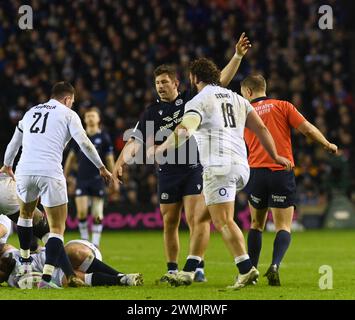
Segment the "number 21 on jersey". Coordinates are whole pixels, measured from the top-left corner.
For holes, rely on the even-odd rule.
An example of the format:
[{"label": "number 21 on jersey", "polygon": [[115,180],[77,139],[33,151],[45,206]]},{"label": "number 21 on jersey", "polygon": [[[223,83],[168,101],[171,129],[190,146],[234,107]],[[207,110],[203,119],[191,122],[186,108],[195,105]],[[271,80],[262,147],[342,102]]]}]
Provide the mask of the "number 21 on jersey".
[{"label": "number 21 on jersey", "polygon": [[33,133],[44,133],[46,129],[47,121],[49,113],[50,112],[48,112],[43,115],[43,120],[41,128],[39,123],[42,117],[42,113],[38,112],[35,112],[33,116],[33,117],[35,120],[30,129],[30,132]]}]

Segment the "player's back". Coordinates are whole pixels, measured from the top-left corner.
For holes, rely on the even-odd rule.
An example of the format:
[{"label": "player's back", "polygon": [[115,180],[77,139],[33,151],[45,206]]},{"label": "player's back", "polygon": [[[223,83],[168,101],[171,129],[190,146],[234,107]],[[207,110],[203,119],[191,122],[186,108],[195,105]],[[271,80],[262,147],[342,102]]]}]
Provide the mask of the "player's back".
[{"label": "player's back", "polygon": [[28,110],[23,118],[17,127],[23,132],[22,145],[22,154],[16,170],[16,175],[33,175],[46,176],[60,179],[64,176],[61,164],[64,149],[71,136],[69,127],[74,117],[78,117],[76,113],[55,99],[51,99],[46,103],[35,106]]},{"label": "player's back", "polygon": [[244,131],[246,119],[248,114],[252,109],[248,101],[233,91],[214,85],[207,85],[199,94],[188,103],[186,112],[193,111],[200,113],[201,121],[199,129],[194,133],[199,147],[200,157],[201,161],[204,166],[216,165],[247,164],[247,154],[244,139]]},{"label": "player's back", "polygon": [[[292,104],[286,101],[279,100],[266,97],[262,97],[251,101],[252,105],[270,132],[274,140],[278,154],[290,160],[294,167],[291,139],[291,128],[297,128],[305,119]],[[269,168],[273,170],[284,170],[283,166],[276,164],[265,150],[258,139],[255,134],[248,129],[245,129],[245,138],[249,151],[249,156],[248,158],[250,167],[255,168]]]}]

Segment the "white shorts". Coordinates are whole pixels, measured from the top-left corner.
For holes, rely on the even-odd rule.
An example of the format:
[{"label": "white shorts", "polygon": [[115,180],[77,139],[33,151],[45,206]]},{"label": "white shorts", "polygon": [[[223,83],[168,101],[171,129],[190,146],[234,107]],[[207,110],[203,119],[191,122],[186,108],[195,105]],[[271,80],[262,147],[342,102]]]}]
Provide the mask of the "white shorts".
[{"label": "white shorts", "polygon": [[16,176],[16,189],[17,195],[23,202],[27,203],[35,201],[37,198],[41,197],[41,204],[46,207],[54,207],[68,203],[67,188],[65,179],[61,180],[49,177],[43,176]]},{"label": "white shorts", "polygon": [[15,213],[19,212],[19,205],[16,193],[16,185],[15,181],[13,181],[11,177],[7,176],[6,174],[0,173],[0,214],[9,215],[15,214]]},{"label": "white shorts", "polygon": [[86,246],[91,249],[95,257],[96,258],[101,261],[102,261],[102,255],[100,251],[95,245],[90,242],[86,240],[79,239],[77,240],[72,240],[68,242],[67,242],[65,246],[70,245],[68,244],[73,244],[77,243],[82,244]]},{"label": "white shorts", "polygon": [[243,189],[247,183],[249,179],[250,171],[249,166],[238,164],[239,165],[223,166],[212,166],[204,168],[203,179],[203,191],[205,198],[206,206],[215,204],[228,202],[235,201],[236,193]]}]

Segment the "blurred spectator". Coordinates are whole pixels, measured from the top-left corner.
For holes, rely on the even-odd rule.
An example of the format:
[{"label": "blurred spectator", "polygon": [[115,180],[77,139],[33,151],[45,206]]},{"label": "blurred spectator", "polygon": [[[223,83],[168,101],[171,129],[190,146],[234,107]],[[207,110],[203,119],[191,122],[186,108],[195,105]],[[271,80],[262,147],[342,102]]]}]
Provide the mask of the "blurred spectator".
[{"label": "blurred spectator", "polygon": [[[242,31],[246,31],[253,45],[230,87],[239,91],[239,81],[250,72],[262,72],[268,80],[269,96],[292,101],[308,119],[316,124],[329,139],[336,142],[342,151],[344,161],[351,163],[355,162],[353,116],[355,109],[350,84],[350,52],[346,46],[347,37],[343,12],[338,0],[329,1],[333,9],[336,28],[330,31],[318,29],[318,8],[323,2],[316,0],[295,1],[248,0],[210,0],[167,1],[159,0],[144,1],[132,0],[123,1],[111,0],[73,1],[69,0],[29,1],[34,13],[34,30],[23,31],[17,27],[19,0],[0,2],[0,84],[2,91],[0,98],[0,111],[7,110],[7,114],[1,113],[2,124],[11,122],[13,128],[6,128],[6,135],[1,133],[1,155],[15,125],[28,107],[48,99],[50,87],[56,81],[69,80],[77,87],[76,110],[81,115],[88,106],[97,105],[103,112],[105,127],[115,141],[116,155],[123,149],[123,134],[125,130],[134,126],[143,110],[155,97],[153,75],[153,68],[162,63],[175,63],[180,67],[181,89],[188,87],[186,68],[189,61],[196,57],[205,55],[214,59],[222,67],[233,53],[235,42]],[[296,134],[294,140],[300,201],[313,202],[325,190],[320,190],[323,174],[330,176],[334,174],[323,151]],[[133,166],[124,177],[126,183],[121,186],[120,201],[126,203],[148,202],[153,205],[157,204],[155,193],[155,181],[152,166]],[[343,176],[347,186],[355,185],[354,178],[355,169]],[[349,192],[349,196],[354,197],[354,193]]]}]

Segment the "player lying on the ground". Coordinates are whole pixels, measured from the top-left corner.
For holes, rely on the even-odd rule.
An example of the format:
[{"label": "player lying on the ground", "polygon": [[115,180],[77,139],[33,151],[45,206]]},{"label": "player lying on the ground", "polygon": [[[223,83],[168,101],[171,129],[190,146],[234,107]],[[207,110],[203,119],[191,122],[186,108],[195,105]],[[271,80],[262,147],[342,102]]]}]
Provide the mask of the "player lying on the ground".
[{"label": "player lying on the ground", "polygon": [[[139,286],[143,284],[143,276],[139,273],[125,274],[116,270],[103,262],[101,253],[94,245],[87,241],[83,240],[71,240],[65,246],[65,251],[75,272],[75,274],[89,286]],[[40,282],[43,268],[45,261],[45,249],[38,253],[32,255],[32,272],[27,274],[18,276],[21,267],[20,258],[20,251],[10,244],[0,244],[0,283],[7,282],[9,286],[25,289],[35,287]],[[51,286],[56,287],[63,287],[67,285],[67,280],[63,271],[59,268],[55,268],[51,282]]]},{"label": "player lying on the ground", "polygon": [[[16,193],[16,184],[14,180],[9,176],[4,173],[0,173],[0,214],[6,216],[10,219],[15,223],[17,223],[19,216],[20,207],[18,201]],[[41,239],[45,244],[48,237],[49,231],[48,221],[43,213],[37,208],[35,208],[33,222],[33,233],[34,237],[31,244],[31,251],[35,251],[38,247],[37,238]],[[9,228],[11,227],[11,223],[12,222],[8,221]]]}]

